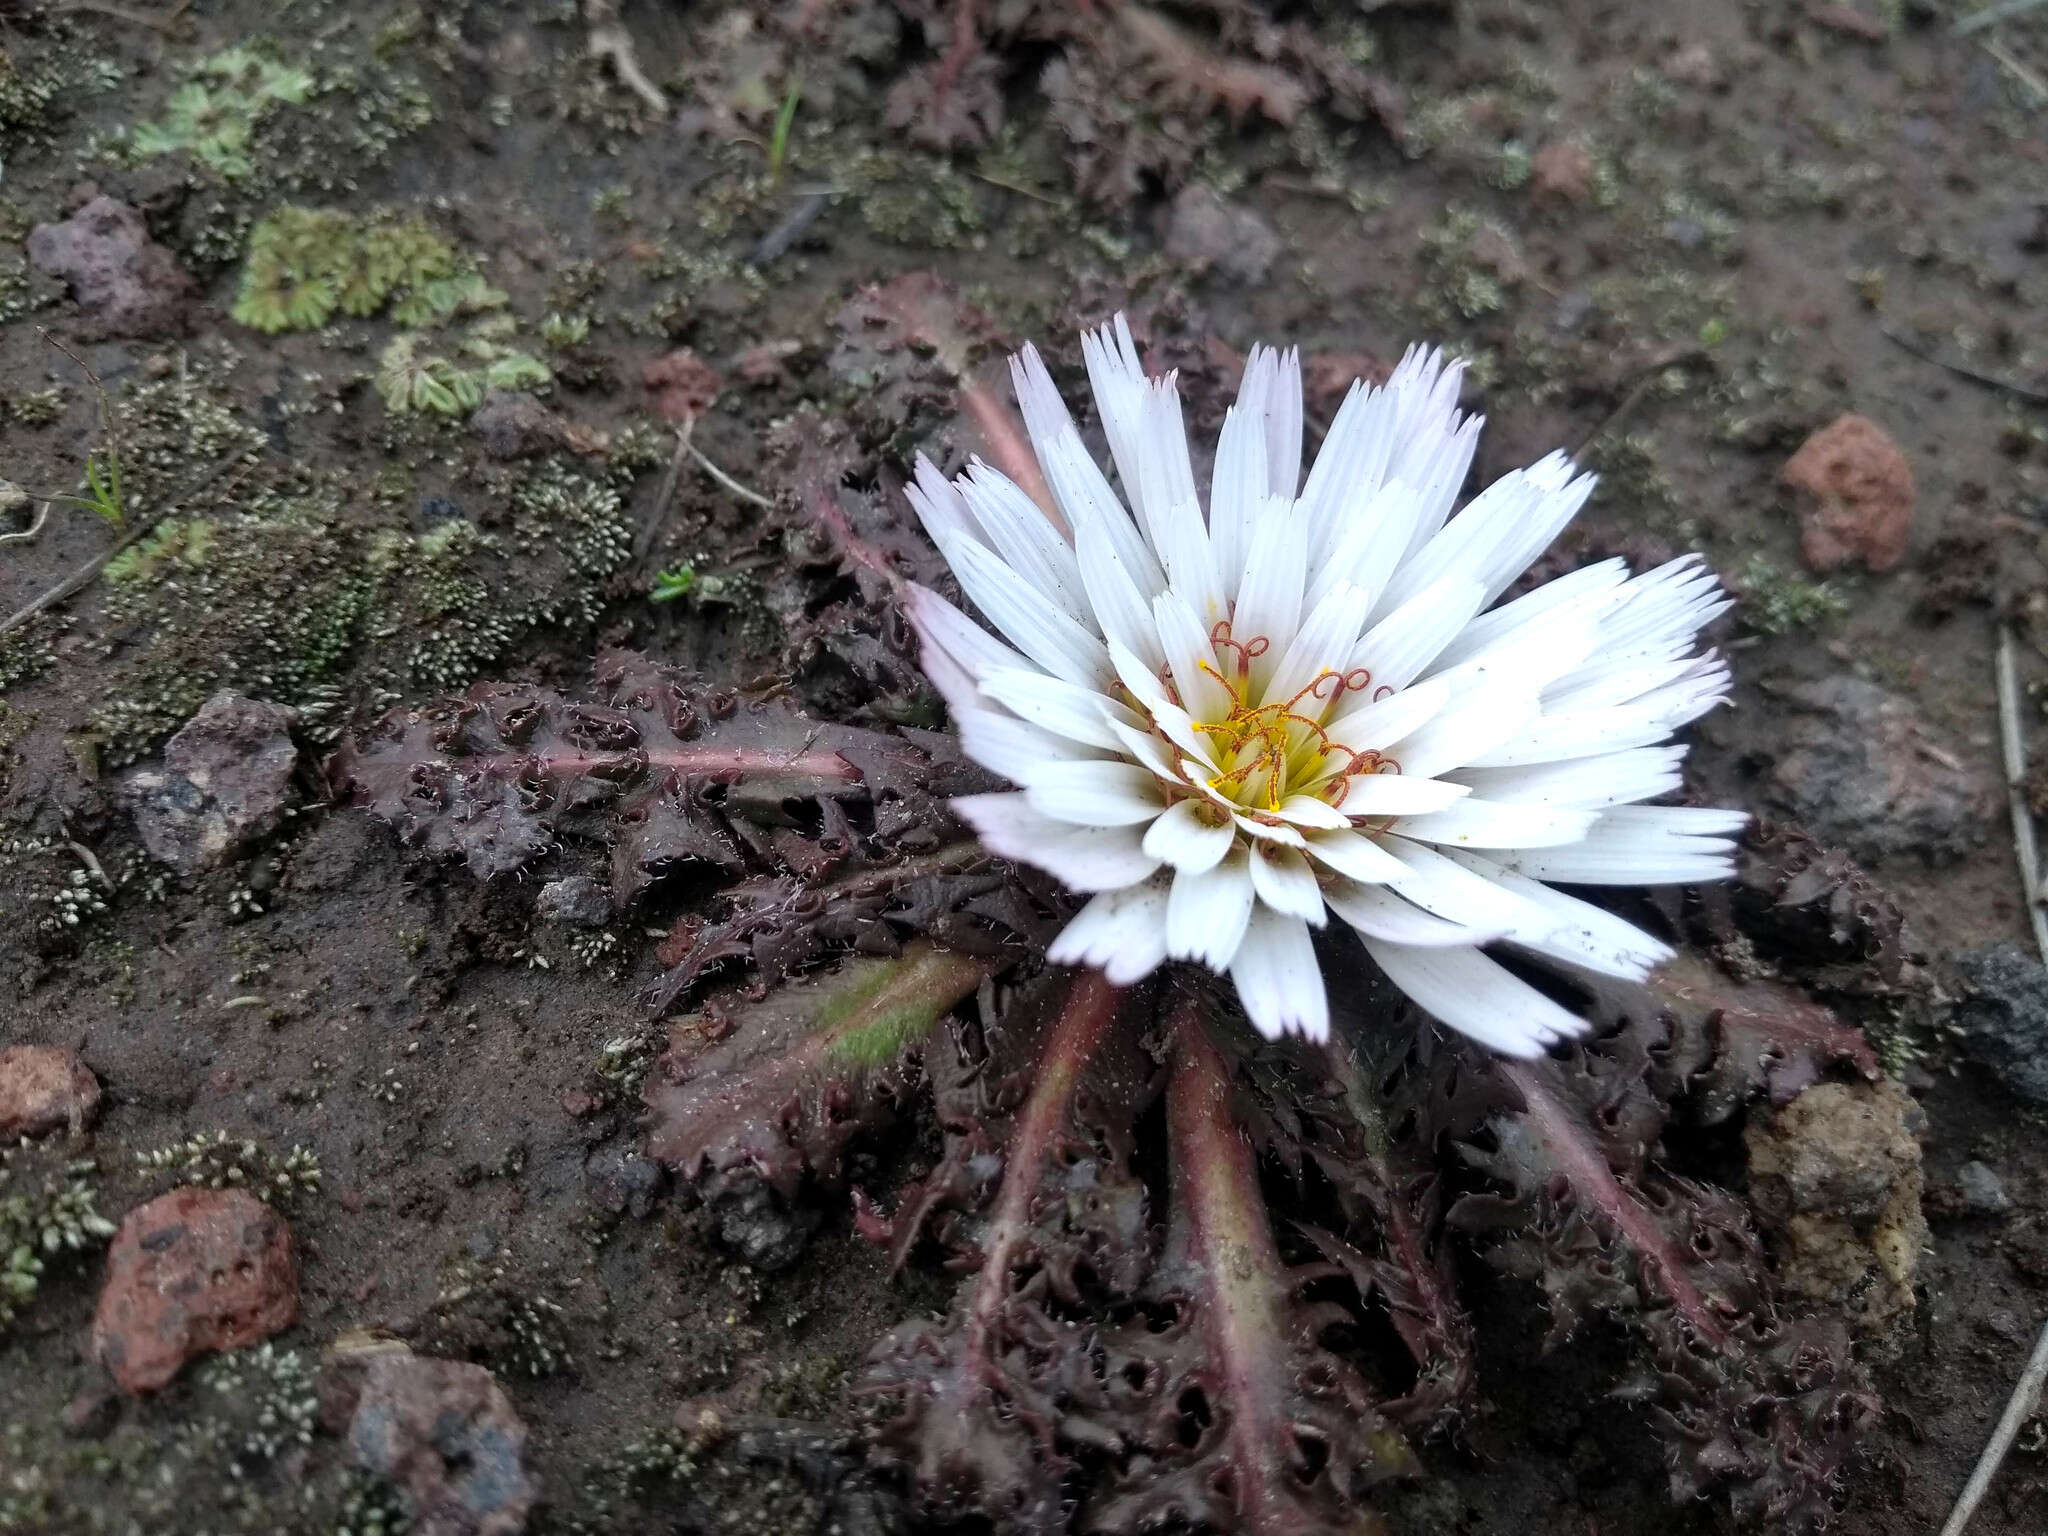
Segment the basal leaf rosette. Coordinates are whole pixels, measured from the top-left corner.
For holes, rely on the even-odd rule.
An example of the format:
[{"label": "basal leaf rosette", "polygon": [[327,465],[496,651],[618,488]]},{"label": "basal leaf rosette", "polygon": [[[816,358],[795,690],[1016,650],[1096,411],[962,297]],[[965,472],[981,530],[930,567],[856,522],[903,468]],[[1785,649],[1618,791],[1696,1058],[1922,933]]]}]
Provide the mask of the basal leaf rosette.
[{"label": "basal leaf rosette", "polygon": [[1217,443],[1206,497],[1196,481],[1174,376],[1148,377],[1122,316],[1083,340],[1089,377],[1123,497],[1093,458],[1034,347],[1012,359],[1012,375],[1034,451],[1064,528],[1006,476],[978,460],[953,481],[922,459],[908,496],[985,626],[927,587],[908,592],[927,672],[946,700],[969,756],[1022,787],[951,802],[993,851],[1048,871],[1090,898],[1049,950],[1054,962],[1095,967],[1121,985],[1177,958],[1230,974],[1251,1021],[1264,1033],[1326,1034],[1329,1008],[1310,933],[1334,916],[1353,927],[1388,978],[1439,1020],[1503,1054],[1527,1057],[1583,1030],[1583,1022],[1486,952],[1502,945],[1559,966],[1635,980],[1669,956],[1667,945],[1604,909],[1554,887],[1704,882],[1729,876],[1741,812],[1646,804],[1679,788],[1683,748],[1668,738],[1727,696],[1727,665],[1695,637],[1729,602],[1696,556],[1633,575],[1618,558],[1587,566],[1505,603],[1498,601],[1583,506],[1594,482],[1560,452],[1503,476],[1454,513],[1483,420],[1458,411],[1462,364],[1414,347],[1380,387],[1354,382],[1303,480],[1299,355],[1255,347]]}]

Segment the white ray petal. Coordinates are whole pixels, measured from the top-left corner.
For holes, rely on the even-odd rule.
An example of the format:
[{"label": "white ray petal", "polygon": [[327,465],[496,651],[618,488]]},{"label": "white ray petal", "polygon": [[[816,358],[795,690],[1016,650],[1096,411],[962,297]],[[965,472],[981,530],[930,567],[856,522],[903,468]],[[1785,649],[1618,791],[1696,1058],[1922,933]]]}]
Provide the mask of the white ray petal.
[{"label": "white ray petal", "polygon": [[985,543],[986,539],[980,524],[970,511],[960,490],[948,480],[926,455],[920,453],[915,462],[913,480],[905,486],[905,494],[933,542],[942,548],[948,539],[958,537]]},{"label": "white ray petal", "polygon": [[1110,761],[1088,761],[1048,765],[1025,791],[1030,806],[1052,818],[1085,826],[1117,826],[1151,822],[1164,808],[1157,778],[1136,764]]},{"label": "white ray petal", "polygon": [[1433,777],[1470,764],[1493,760],[1486,755],[1522,738],[1539,725],[1537,697],[1531,692],[1511,687],[1471,688],[1406,738],[1394,744],[1390,754],[1399,764],[1403,775]]},{"label": "white ray petal", "polygon": [[1229,965],[1245,936],[1256,901],[1247,852],[1237,847],[1209,870],[1179,870],[1173,878],[1166,918],[1166,946],[1169,957],[1196,960],[1219,972]]},{"label": "white ray petal", "polygon": [[[1360,702],[1342,711],[1325,726],[1325,734],[1333,744],[1353,753],[1392,747],[1418,730],[1447,706],[1453,694],[1450,685],[1437,678],[1413,684],[1372,702]],[[1347,696],[1364,699],[1377,690],[1368,688],[1364,694]]]},{"label": "white ray petal", "polygon": [[1447,776],[1489,799],[1522,804],[1545,804],[1594,809],[1651,799],[1681,787],[1681,765],[1687,750],[1682,744],[1639,748],[1545,764],[1499,768],[1464,768]]},{"label": "white ray petal", "polygon": [[1546,927],[1543,915],[1511,892],[1483,878],[1438,851],[1393,835],[1380,838],[1380,846],[1403,866],[1402,873],[1381,881],[1420,907],[1437,916],[1475,928],[1512,933],[1540,934]]},{"label": "white ray petal", "polygon": [[1159,868],[1161,861],[1143,851],[1143,831],[1136,826],[1108,827],[1079,826],[1041,815],[1019,794],[992,794],[957,798],[948,803],[951,810],[975,830],[984,845],[997,854],[1048,871],[1073,891],[1088,893],[1117,889],[1145,879]]},{"label": "white ray petal", "polygon": [[1294,505],[1269,498],[1261,513],[1256,537],[1249,552],[1232,622],[1232,639],[1248,647],[1263,639],[1266,649],[1250,663],[1250,677],[1255,697],[1264,687],[1299,629],[1306,588],[1307,547],[1304,520]]},{"label": "white ray petal", "polygon": [[1176,802],[1153,822],[1144,835],[1144,852],[1184,873],[1201,874],[1222,861],[1236,841],[1235,824],[1227,817],[1218,816],[1202,802],[1186,799]]},{"label": "white ray petal", "polygon": [[1307,604],[1312,610],[1335,584],[1348,581],[1368,596],[1368,614],[1377,609],[1396,570],[1421,504],[1405,484],[1394,480],[1370,494],[1344,506],[1330,546],[1324,551],[1311,550]]},{"label": "white ray petal", "polygon": [[1165,937],[1167,890],[1165,878],[1157,876],[1141,883],[1096,895],[1052,942],[1046,954],[1053,964],[1096,967],[1115,985],[1131,985],[1152,972],[1166,958]]},{"label": "white ray petal", "polygon": [[1221,678],[1221,669],[1207,628],[1185,599],[1170,588],[1154,600],[1154,621],[1182,704],[1200,721],[1219,721],[1230,715],[1232,699]]},{"label": "white ray petal", "polygon": [[1044,730],[1073,741],[1121,752],[1123,744],[1114,725],[1141,726],[1142,720],[1127,707],[1095,690],[1027,669],[1013,668],[987,672],[979,686],[981,695]]},{"label": "white ray petal", "polygon": [[1351,823],[1351,817],[1328,802],[1312,795],[1296,794],[1288,797],[1271,813],[1293,825],[1305,829],[1347,829]]},{"label": "white ray petal", "polygon": [[1589,1025],[1475,949],[1410,946],[1366,938],[1366,948],[1396,986],[1445,1025],[1504,1055],[1533,1059],[1553,1044],[1585,1033]]},{"label": "white ray petal", "polygon": [[1254,842],[1250,848],[1250,869],[1253,886],[1262,902],[1275,910],[1301,918],[1314,926],[1321,926],[1325,920],[1325,908],[1314,870],[1299,849]]},{"label": "white ray petal", "polygon": [[1516,943],[1550,959],[1599,974],[1640,981],[1675,953],[1668,945],[1611,912],[1516,873],[1478,855],[1452,852],[1448,856],[1541,909],[1551,925],[1543,935],[1511,935]]},{"label": "white ray petal", "polygon": [[1408,867],[1382,847],[1378,840],[1355,831],[1319,832],[1310,833],[1306,839],[1306,851],[1337,874],[1355,882],[1378,883],[1392,879],[1406,879],[1409,874]]},{"label": "white ray petal", "polygon": [[1266,458],[1270,495],[1294,500],[1301,473],[1303,421],[1303,396],[1299,351],[1291,347],[1279,353],[1264,403],[1267,444]]},{"label": "white ray petal", "polygon": [[1143,591],[1103,530],[1095,521],[1085,518],[1076,522],[1076,554],[1082,582],[1097,625],[1107,641],[1125,647],[1144,661],[1147,670],[1155,674],[1164,661],[1151,613],[1151,595]]},{"label": "white ray petal", "polygon": [[1160,539],[1159,553],[1173,590],[1189,603],[1206,628],[1229,616],[1230,610],[1210,544],[1209,534],[1198,505],[1192,497],[1165,507],[1157,522]]},{"label": "white ray petal", "polygon": [[1728,835],[1740,830],[1747,820],[1745,813],[1675,807],[1620,806],[1606,811],[1579,843],[1520,852],[1502,857],[1502,865],[1537,880],[1579,884],[1680,884],[1727,879],[1734,874],[1734,844]]},{"label": "white ray petal", "polygon": [[[1209,509],[1209,528],[1215,568],[1226,592],[1235,595],[1240,587],[1253,530],[1266,499],[1267,481],[1263,419],[1257,409],[1247,409],[1241,392],[1240,402],[1229,410],[1222,427],[1213,470]],[[1252,386],[1251,368],[1247,365],[1246,388]]]},{"label": "white ray petal", "polygon": [[1474,928],[1435,917],[1383,886],[1339,878],[1324,885],[1324,896],[1329,909],[1365,937],[1411,946],[1438,947],[1451,945],[1475,947],[1501,939],[1502,932]]},{"label": "white ray petal", "polygon": [[1622,587],[1629,577],[1625,561],[1610,559],[1566,574],[1473,620],[1439,659],[1439,667],[1449,667],[1519,633],[1560,608],[1572,605],[1599,617],[1626,601]]},{"label": "white ray petal", "polygon": [[[1140,448],[1147,383],[1125,316],[1118,314],[1110,324],[1082,336],[1083,354],[1099,416],[1126,496],[1135,500],[1141,465]],[[1138,512],[1138,527],[1147,528],[1142,512]]]},{"label": "white ray petal", "polygon": [[1007,639],[1045,670],[1084,686],[1101,686],[1110,679],[1110,663],[1101,639],[1065,612],[1049,602],[995,554],[982,545],[956,539],[942,549],[963,590]]},{"label": "white ray petal", "polygon": [[1128,575],[1147,601],[1163,586],[1163,576],[1148,546],[1098,465],[1086,448],[1035,347],[1028,345],[1011,362],[1013,382],[1040,467],[1076,536],[1088,525],[1115,550]]},{"label": "white ray petal", "polygon": [[1500,849],[1546,848],[1581,840],[1601,813],[1553,806],[1510,804],[1468,798],[1440,812],[1401,819],[1397,826],[1401,835],[1425,842],[1453,847]]},{"label": "white ray petal", "polygon": [[1366,594],[1347,583],[1339,583],[1309,612],[1266,685],[1261,702],[1270,704],[1294,699],[1301,690],[1315,686],[1319,691],[1295,705],[1296,712],[1318,720],[1342,692],[1342,675],[1371,603]]},{"label": "white ray petal", "polygon": [[986,531],[988,543],[1014,571],[1080,623],[1091,629],[1095,627],[1074,549],[1062,538],[1042,509],[1004,475],[976,459],[959,482],[960,493]]},{"label": "white ray petal", "polygon": [[1479,582],[1452,574],[1436,582],[1378,620],[1359,641],[1350,658],[1350,667],[1367,669],[1374,688],[1389,686],[1401,688],[1420,675],[1479,610],[1485,594]]},{"label": "white ray petal", "polygon": [[967,755],[978,764],[1018,784],[1027,784],[1033,774],[1050,762],[1098,758],[1098,749],[1054,734],[1008,714],[972,705],[953,710],[953,721]]},{"label": "white ray petal", "polygon": [[1348,818],[1423,816],[1452,809],[1471,792],[1463,785],[1396,772],[1355,774],[1347,780],[1344,795],[1335,807]]},{"label": "white ray petal", "polygon": [[1328,1036],[1328,1007],[1324,984],[1306,924],[1301,918],[1285,915],[1261,904],[1255,906],[1246,933],[1229,969],[1250,1022],[1266,1037],[1275,1038],[1287,1033],[1300,1033],[1315,1042]]},{"label": "white ray petal", "polygon": [[1032,664],[1025,656],[986,631],[940,594],[915,582],[907,585],[904,602],[908,616],[924,644],[944,650],[976,681],[988,671],[1007,668],[1030,669]]}]

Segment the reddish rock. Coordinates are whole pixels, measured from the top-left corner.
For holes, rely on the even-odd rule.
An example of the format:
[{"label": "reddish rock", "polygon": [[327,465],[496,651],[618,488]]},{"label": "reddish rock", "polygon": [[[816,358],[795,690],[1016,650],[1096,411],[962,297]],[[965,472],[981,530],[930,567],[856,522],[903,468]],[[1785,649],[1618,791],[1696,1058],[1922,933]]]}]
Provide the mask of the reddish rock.
[{"label": "reddish rock", "polygon": [[93,335],[143,338],[182,333],[187,327],[188,307],[195,285],[170,250],[152,240],[140,212],[108,196],[99,196],[86,204],[65,222],[35,226],[27,242],[28,257],[38,270],[67,281]]},{"label": "reddish rock", "polygon": [[346,1434],[357,1464],[398,1489],[415,1536],[515,1536],[524,1529],[536,1492],[523,1460],[527,1429],[489,1370],[469,1363],[416,1356],[408,1350],[385,1347],[343,1363],[334,1392],[355,1399]]},{"label": "reddish rock", "polygon": [[276,1212],[246,1191],[180,1188],[127,1213],[109,1248],[107,1277],[96,1308],[91,1337],[91,1352],[131,1395],[154,1391],[170,1383],[186,1362],[202,1354],[245,1347],[292,1325],[299,1317],[298,1280],[290,1228]]},{"label": "reddish rock", "polygon": [[1586,204],[1591,198],[1595,165],[1590,151],[1573,139],[1559,139],[1546,144],[1534,155],[1531,164],[1530,195],[1533,201],[1576,206]]},{"label": "reddish rock", "polygon": [[681,348],[645,365],[642,372],[642,384],[654,393],[656,410],[669,422],[678,426],[686,426],[700,418],[716,398],[722,383],[721,376],[690,349]]},{"label": "reddish rock", "polygon": [[1915,503],[1914,481],[1909,459],[1883,429],[1866,417],[1847,413],[1808,438],[1782,469],[1780,479],[1799,496],[1802,555],[1815,572],[1829,572],[1852,560],[1860,560],[1873,572],[1889,571],[1903,557],[1909,539]]},{"label": "reddish rock", "polygon": [[101,1088],[95,1076],[69,1048],[41,1045],[19,1045],[0,1050],[0,1142],[11,1142],[25,1136],[39,1136],[62,1129],[76,1134],[94,1119],[100,1106]]}]

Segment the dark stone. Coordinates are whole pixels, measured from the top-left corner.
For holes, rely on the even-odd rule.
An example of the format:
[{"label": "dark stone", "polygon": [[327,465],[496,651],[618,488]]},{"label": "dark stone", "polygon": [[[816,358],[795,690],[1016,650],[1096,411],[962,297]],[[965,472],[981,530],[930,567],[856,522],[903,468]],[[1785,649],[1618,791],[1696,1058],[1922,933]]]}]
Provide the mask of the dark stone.
[{"label": "dark stone", "polygon": [[668,1171],[659,1163],[633,1153],[611,1148],[594,1151],[585,1163],[586,1192],[593,1203],[614,1214],[629,1214],[636,1219],[645,1219],[668,1188]]},{"label": "dark stone", "polygon": [[1955,1013],[1969,1055],[1992,1071],[2014,1096],[2031,1105],[2048,1108],[2048,971],[2014,944],[2006,943],[1957,954],[1954,965],[1967,991]]},{"label": "dark stone", "polygon": [[747,1169],[732,1169],[714,1177],[701,1192],[719,1240],[745,1262],[766,1274],[787,1268],[801,1258],[821,1220],[821,1213],[812,1207],[788,1207],[763,1178]]},{"label": "dark stone", "polygon": [[489,1370],[469,1363],[416,1356],[409,1351],[387,1350],[373,1355],[362,1368],[348,1425],[348,1441],[358,1466],[390,1483],[400,1494],[414,1536],[515,1536],[524,1530],[536,1490],[523,1462],[527,1430]]},{"label": "dark stone", "polygon": [[1936,865],[1960,860],[1983,840],[1999,787],[1986,766],[1968,747],[1952,750],[1910,701],[1855,676],[1837,675],[1786,689],[1781,696],[1788,707],[1785,748],[1774,765],[1767,787],[1798,819],[1824,840],[1841,844],[1866,863],[1910,853]]},{"label": "dark stone", "polygon": [[213,696],[167,743],[162,768],[140,768],[128,776],[122,791],[144,844],[152,856],[185,875],[220,866],[281,825],[291,800],[297,752],[289,731],[297,716],[292,710],[224,691]]},{"label": "dark stone", "polygon": [[570,433],[563,419],[531,395],[509,391],[494,391],[487,395],[470,419],[470,429],[482,440],[486,455],[494,460],[509,461],[551,453],[570,446]]},{"label": "dark stone", "polygon": [[1970,1214],[1980,1216],[2000,1216],[2009,1211],[2012,1201],[1996,1171],[1981,1161],[1966,1162],[1958,1171],[1957,1184],[1963,1207]]},{"label": "dark stone", "polygon": [[1176,197],[1167,216],[1165,243],[1168,255],[1195,273],[1211,271],[1241,283],[1250,284],[1262,281],[1284,249],[1281,240],[1268,223],[1254,211],[1225,201],[1214,191],[1198,182],[1190,182]]},{"label": "dark stone", "polygon": [[613,915],[612,901],[607,886],[591,877],[578,875],[548,881],[542,888],[536,901],[536,911],[541,918],[558,923],[598,929],[609,923]]}]

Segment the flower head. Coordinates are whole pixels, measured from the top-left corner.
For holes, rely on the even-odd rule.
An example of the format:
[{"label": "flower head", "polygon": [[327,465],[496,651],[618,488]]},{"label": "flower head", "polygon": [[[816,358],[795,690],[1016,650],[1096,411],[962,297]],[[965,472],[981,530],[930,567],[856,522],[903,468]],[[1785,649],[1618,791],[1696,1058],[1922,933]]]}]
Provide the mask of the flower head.
[{"label": "flower head", "polygon": [[992,851],[1046,870],[1091,899],[1053,943],[1050,956],[1131,983],[1172,957],[1227,971],[1261,1032],[1327,1033],[1328,1001],[1309,932],[1334,916],[1353,927],[1388,978],[1442,1022],[1501,1052],[1525,1057],[1584,1028],[1579,1019],[1482,951],[1501,944],[1565,967],[1637,979],[1670,954],[1658,939],[1547,882],[1587,885],[1689,882],[1726,877],[1741,812],[1641,804],[1678,788],[1683,750],[1666,739],[1727,695],[1726,664],[1694,650],[1697,631],[1728,605],[1714,577],[1691,556],[1636,576],[1612,559],[1497,602],[1583,505],[1594,483],[1559,452],[1502,477],[1452,516],[1482,422],[1457,410],[1463,365],[1412,348],[1382,387],[1354,383],[1303,481],[1299,356],[1256,347],[1218,441],[1206,499],[1197,487],[1173,376],[1148,378],[1122,316],[1083,340],[1088,372],[1127,508],[1087,449],[1034,348],[1012,359],[1014,383],[1041,470],[1068,527],[1063,531],[1013,482],[979,461],[953,482],[921,460],[909,497],[990,632],[929,588],[909,597],[927,671],[947,701],[970,757],[1023,788],[952,802]]}]

